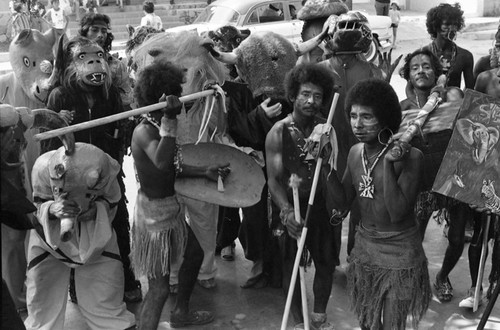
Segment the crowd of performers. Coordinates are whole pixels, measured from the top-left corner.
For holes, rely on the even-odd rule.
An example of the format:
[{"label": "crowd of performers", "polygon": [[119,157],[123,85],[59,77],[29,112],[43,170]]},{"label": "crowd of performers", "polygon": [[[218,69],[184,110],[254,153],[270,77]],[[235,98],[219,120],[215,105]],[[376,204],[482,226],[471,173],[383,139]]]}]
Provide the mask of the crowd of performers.
[{"label": "crowd of performers", "polygon": [[[464,15],[459,5],[441,4],[429,10],[426,23],[432,42],[406,56],[399,73],[407,81],[406,98],[400,102],[389,80],[399,62],[380,56],[378,67],[360,55],[373,41],[365,16],[349,11],[342,1],[309,1],[297,14],[305,21],[301,45],[294,44],[273,33],[250,35],[227,26],[202,37],[192,34],[142,36],[129,43],[128,62],[111,54],[111,21],[105,14],[87,13],[80,21],[79,35],[69,39],[52,31],[21,30],[10,46],[12,72],[0,78],[1,171],[2,179],[2,329],[63,329],[68,293],[91,329],[157,329],[166,299],[174,293],[177,300],[170,315],[170,326],[174,328],[211,323],[216,316],[212,311],[193,311],[188,307],[195,284],[210,289],[216,286],[216,250],[228,261],[234,257],[234,239],[239,238],[246,258],[253,263],[244,288],[282,287],[285,293],[295,284],[290,310],[296,330],[306,328],[304,321],[310,320],[311,329],[334,329],[336,319],[326,320],[335,267],[340,265],[342,223],[349,214],[347,290],[362,329],[405,329],[409,314],[415,329],[427,311],[432,294],[431,281],[440,302],[452,301],[453,289],[448,276],[462,255],[466,222],[473,221],[476,230],[469,248],[471,292],[459,305],[472,308],[481,252],[483,210],[434,193],[425,178],[427,160],[419,147],[393,140],[402,123],[402,111],[422,108],[431,94],[438,93],[442,102],[460,102],[467,87],[500,99],[500,26],[490,53],[475,62],[471,53],[454,42],[456,34],[464,27]],[[240,208],[224,207],[176,193],[175,179],[196,177],[222,183],[231,173],[231,164],[222,162],[203,166],[188,165],[183,159],[183,145],[203,142],[225,143],[242,150],[260,165],[267,182],[256,205]],[[441,268],[434,279],[430,279],[422,243],[428,222],[435,213],[449,224],[448,243]],[[32,130],[44,131],[106,117],[132,109],[153,105],[164,101],[165,107],[142,116],[113,122],[35,143]],[[306,219],[308,230],[300,264],[306,267],[314,262],[313,309],[304,316],[298,279],[292,283],[292,270]],[[494,214],[489,233],[494,241],[487,299],[491,297],[500,277],[500,222]],[[128,151],[133,158],[138,188],[137,201],[127,201],[122,164]],[[219,96],[181,103],[181,96],[213,88]],[[136,316],[126,309],[126,303],[143,301]],[[292,173],[302,180],[296,189],[289,185]],[[139,278],[147,278],[148,290],[143,298]],[[207,106],[211,101],[217,116],[207,119]],[[127,210],[127,203],[135,203],[131,220]],[[24,323],[17,312],[28,308]],[[325,122],[334,108],[332,126]],[[395,145],[402,150],[402,157],[392,152]],[[454,176],[460,181],[459,166]]]}]

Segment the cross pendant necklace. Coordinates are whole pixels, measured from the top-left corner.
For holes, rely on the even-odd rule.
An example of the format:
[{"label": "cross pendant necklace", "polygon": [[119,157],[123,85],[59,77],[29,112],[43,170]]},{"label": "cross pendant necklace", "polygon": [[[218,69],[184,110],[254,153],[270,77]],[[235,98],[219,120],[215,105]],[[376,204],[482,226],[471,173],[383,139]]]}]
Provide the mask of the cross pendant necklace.
[{"label": "cross pendant necklace", "polygon": [[361,197],[372,199],[375,191],[375,188],[372,175],[371,175],[373,170],[377,164],[382,155],[387,149],[390,145],[388,143],[377,155],[372,165],[369,168],[369,162],[364,145],[361,151],[361,155],[364,173],[361,176],[362,182],[359,183],[360,198]]}]

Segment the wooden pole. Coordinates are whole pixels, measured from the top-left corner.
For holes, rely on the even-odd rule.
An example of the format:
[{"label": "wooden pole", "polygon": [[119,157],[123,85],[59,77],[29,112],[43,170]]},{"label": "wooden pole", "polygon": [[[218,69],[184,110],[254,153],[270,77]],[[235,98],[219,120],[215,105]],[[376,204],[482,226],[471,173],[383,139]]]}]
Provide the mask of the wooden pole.
[{"label": "wooden pole", "polygon": [[477,311],[479,304],[479,300],[482,299],[481,294],[481,290],[483,279],[485,264],[486,259],[487,255],[488,235],[490,225],[491,217],[491,211],[486,211],[486,220],[483,224],[483,238],[481,254],[479,269],[477,281],[475,290],[474,299],[473,312]]},{"label": "wooden pole", "polygon": [[[305,274],[304,267],[299,265],[300,286],[302,301],[302,307],[304,322],[304,330],[310,330],[307,302],[307,294],[305,280]],[[289,184],[293,191],[294,211],[296,221],[300,223],[301,216],[300,211],[300,205],[298,189],[301,180],[297,174],[293,173],[290,178],[290,182]],[[290,285],[288,292],[285,308],[282,321],[282,329],[286,327],[291,307],[292,297],[293,299],[294,286]],[[296,273],[292,273],[291,283],[295,283],[296,279]],[[298,249],[300,244],[298,240],[297,243]]]},{"label": "wooden pole", "polygon": [[484,311],[479,324],[477,328],[477,330],[483,330],[487,322],[493,308],[499,295],[500,287],[500,283],[497,282],[495,289],[492,293],[492,295],[489,302]]},{"label": "wooden pole", "polygon": [[[155,104],[119,113],[105,117],[92,120],[69,126],[41,133],[34,135],[34,141],[40,141],[79,131],[111,123],[120,120],[148,113],[153,111],[160,110],[166,107],[166,100]],[[211,89],[199,92],[180,97],[179,100],[184,103],[187,102],[215,94],[215,90]]]}]

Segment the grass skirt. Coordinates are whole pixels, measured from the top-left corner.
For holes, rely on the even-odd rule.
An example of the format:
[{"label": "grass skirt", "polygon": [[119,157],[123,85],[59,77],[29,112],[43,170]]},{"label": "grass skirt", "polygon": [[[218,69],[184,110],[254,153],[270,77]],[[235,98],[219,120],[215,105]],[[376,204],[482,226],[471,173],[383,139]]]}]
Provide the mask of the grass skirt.
[{"label": "grass skirt", "polygon": [[378,232],[366,229],[359,225],[355,237],[355,244],[349,258],[349,265],[347,269],[348,289],[350,293],[351,305],[356,314],[361,325],[369,329],[378,329],[385,298],[389,298],[397,300],[393,307],[391,329],[401,329],[405,327],[407,315],[411,314],[414,329],[418,328],[418,323],[425,314],[432,296],[427,265],[427,260],[421,242],[420,235],[416,226],[403,232]]},{"label": "grass skirt", "polygon": [[162,199],[150,199],[140,191],[138,192],[134,214],[134,219],[131,231],[132,240],[131,249],[131,261],[132,267],[137,278],[144,275],[148,278],[154,278],[169,274],[171,262],[175,262],[183,257],[187,241],[187,225],[185,221],[185,215],[183,206],[179,202],[176,196],[173,196]]}]

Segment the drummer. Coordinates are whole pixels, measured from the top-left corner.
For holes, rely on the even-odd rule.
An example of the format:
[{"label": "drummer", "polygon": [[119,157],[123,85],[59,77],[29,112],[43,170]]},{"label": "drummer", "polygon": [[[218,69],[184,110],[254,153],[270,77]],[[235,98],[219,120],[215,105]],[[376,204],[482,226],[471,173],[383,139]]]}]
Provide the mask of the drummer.
[{"label": "drummer", "polygon": [[[136,84],[134,95],[139,106],[144,106],[157,103],[162,95],[169,95],[165,99],[167,106],[162,110],[149,113],[133,132],[131,147],[139,181],[140,188],[138,192],[132,229],[132,264],[137,277],[145,275],[148,279],[149,290],[140,309],[138,329],[156,329],[165,303],[169,294],[170,264],[184,257],[180,268],[177,301],[170,318],[170,324],[173,328],[210,323],[214,318],[213,313],[208,311],[189,311],[189,301],[203,260],[204,254],[191,228],[186,224],[184,209],[175,193],[174,186],[176,176],[188,176],[205,177],[216,182],[219,175],[224,179],[229,172],[228,165],[216,165],[205,167],[194,167],[183,165],[179,147],[176,143],[177,129],[177,116],[180,112],[182,105],[178,98],[182,90],[181,85],[184,78],[183,70],[168,62],[155,62],[141,71]],[[166,86],[162,89],[149,86]]]}]

